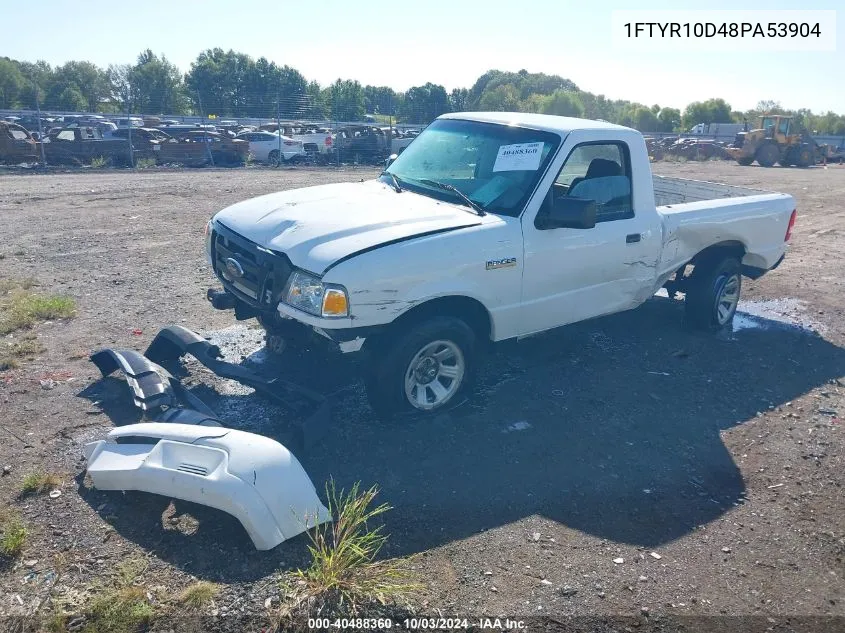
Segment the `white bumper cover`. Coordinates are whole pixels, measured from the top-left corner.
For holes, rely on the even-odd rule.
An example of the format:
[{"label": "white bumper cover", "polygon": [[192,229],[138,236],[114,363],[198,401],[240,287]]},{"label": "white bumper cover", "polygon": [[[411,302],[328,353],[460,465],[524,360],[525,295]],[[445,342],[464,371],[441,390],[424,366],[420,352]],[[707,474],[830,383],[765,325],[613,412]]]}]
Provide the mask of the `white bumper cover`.
[{"label": "white bumper cover", "polygon": [[138,490],[189,501],[216,508],[234,516],[242,523],[257,549],[267,550],[317,524],[331,520],[329,513],[318,498],[313,484],[296,458],[281,444],[266,437],[232,429],[169,423],[141,423],[117,428],[108,433],[107,439],[87,444],[84,449],[89,473],[96,488],[103,490]]}]

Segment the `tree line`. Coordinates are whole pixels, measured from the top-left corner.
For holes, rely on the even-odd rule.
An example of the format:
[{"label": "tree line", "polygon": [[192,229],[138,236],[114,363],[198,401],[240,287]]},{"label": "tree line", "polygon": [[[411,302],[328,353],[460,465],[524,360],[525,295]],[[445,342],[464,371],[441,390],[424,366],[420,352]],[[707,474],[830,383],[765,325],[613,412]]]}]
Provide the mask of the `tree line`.
[{"label": "tree line", "polygon": [[684,110],[623,100],[614,100],[579,89],[570,79],[542,73],[489,71],[480,76],[471,88],[457,88],[449,92],[440,84],[428,83],[400,92],[386,86],[363,85],[357,81],[339,79],[326,87],[307,79],[295,68],[230,50],[215,48],[201,52],[184,74],[164,56],[145,49],[133,64],[111,65],[105,69],[86,61],[72,61],[53,67],[43,61],[29,62],[0,57],[0,109],[35,109],[113,113],[216,115],[220,117],[279,118],[353,121],[363,119],[365,114],[392,116],[399,123],[426,124],[444,112],[478,110],[534,112],[599,119],[635,128],[643,132],[680,132],[700,123],[755,122],[757,116],[766,112],[794,115],[800,128],[815,134],[845,135],[845,116],[831,112],[816,114],[807,109],[787,111],[774,101],[762,101],[750,111],[736,111],[722,98],[690,103]]}]

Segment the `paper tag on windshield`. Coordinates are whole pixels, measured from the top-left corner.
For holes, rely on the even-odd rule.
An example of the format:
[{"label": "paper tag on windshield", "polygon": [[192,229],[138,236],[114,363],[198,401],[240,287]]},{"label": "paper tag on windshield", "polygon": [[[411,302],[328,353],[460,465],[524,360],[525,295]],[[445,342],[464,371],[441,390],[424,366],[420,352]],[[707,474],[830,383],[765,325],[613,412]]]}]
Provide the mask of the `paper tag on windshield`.
[{"label": "paper tag on windshield", "polygon": [[508,171],[512,171],[537,170],[540,164],[542,155],[543,142],[528,143],[507,145],[500,146],[498,152],[493,168],[493,172]]}]

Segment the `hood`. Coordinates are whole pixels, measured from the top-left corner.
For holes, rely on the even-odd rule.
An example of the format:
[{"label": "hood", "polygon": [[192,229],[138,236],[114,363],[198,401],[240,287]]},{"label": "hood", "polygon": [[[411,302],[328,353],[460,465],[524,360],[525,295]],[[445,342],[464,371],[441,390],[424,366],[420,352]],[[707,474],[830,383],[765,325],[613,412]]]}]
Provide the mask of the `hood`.
[{"label": "hood", "polygon": [[338,260],[381,245],[435,232],[452,230],[481,224],[482,218],[473,214],[468,208],[445,202],[407,191],[398,193],[391,187],[377,180],[367,182],[331,184],[270,194],[241,202],[224,209],[215,215],[214,220],[262,247],[286,254],[294,266],[320,275]]}]

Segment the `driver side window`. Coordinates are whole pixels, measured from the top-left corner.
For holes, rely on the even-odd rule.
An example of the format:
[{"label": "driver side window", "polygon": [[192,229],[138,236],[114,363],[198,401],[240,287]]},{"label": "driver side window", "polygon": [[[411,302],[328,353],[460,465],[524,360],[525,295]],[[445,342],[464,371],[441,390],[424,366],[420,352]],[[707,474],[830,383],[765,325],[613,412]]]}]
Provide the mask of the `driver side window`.
[{"label": "driver side window", "polygon": [[587,143],[575,147],[565,161],[552,187],[552,203],[563,196],[595,201],[596,205],[596,222],[602,222],[630,218],[634,217],[632,202],[632,187],[629,152],[624,143]]}]

